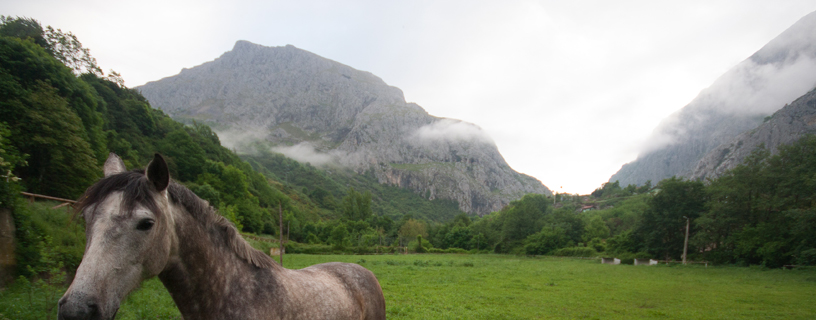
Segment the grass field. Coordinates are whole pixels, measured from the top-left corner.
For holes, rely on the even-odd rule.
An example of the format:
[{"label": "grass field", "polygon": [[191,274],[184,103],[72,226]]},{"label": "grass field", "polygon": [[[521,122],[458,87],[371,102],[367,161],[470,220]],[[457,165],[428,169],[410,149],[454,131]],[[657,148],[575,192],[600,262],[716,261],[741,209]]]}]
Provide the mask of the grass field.
[{"label": "grass field", "polygon": [[[661,318],[666,319],[816,319],[816,269],[794,270],[771,270],[741,267],[665,266],[602,265],[596,260],[582,260],[546,257],[534,258],[499,255],[300,255],[292,254],[285,257],[286,268],[300,268],[321,262],[338,261],[359,263],[374,272],[382,285],[386,300],[388,319],[627,319]],[[154,279],[145,283],[123,303],[116,319],[179,319],[177,310],[159,281]]]}]

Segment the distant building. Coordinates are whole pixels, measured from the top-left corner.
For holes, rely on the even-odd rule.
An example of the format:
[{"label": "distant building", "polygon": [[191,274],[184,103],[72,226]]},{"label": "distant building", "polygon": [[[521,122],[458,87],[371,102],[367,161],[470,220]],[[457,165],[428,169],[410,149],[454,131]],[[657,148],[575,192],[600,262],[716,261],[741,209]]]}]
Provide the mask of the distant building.
[{"label": "distant building", "polygon": [[580,212],[585,212],[598,209],[596,205],[584,205],[580,207]]}]

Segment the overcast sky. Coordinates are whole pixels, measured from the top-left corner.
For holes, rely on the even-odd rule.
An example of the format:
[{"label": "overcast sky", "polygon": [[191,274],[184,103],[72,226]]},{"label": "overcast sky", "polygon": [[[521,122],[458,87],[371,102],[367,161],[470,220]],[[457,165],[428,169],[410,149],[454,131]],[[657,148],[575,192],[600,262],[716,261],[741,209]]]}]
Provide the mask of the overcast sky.
[{"label": "overcast sky", "polygon": [[553,191],[587,194],[608,180],[622,165],[635,159],[641,146],[661,120],[690,102],[701,90],[816,7],[816,0],[750,1],[404,1],[76,1],[0,0],[4,15],[33,17],[43,24],[75,33],[106,72],[111,69],[121,73],[129,87],[177,74],[180,70],[211,61],[230,49],[238,39],[268,46],[292,45],[381,77],[387,83],[403,90],[407,101],[421,105],[432,115],[460,119],[479,125],[492,136],[511,168],[538,178]]}]

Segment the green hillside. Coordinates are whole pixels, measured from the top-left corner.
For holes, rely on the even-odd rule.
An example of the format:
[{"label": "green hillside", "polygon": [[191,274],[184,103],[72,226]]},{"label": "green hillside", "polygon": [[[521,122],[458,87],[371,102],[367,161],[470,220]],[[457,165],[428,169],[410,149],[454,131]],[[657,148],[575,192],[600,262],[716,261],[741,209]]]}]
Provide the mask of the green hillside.
[{"label": "green hillside", "polygon": [[[245,232],[272,235],[278,234],[278,205],[282,208],[289,238],[295,241],[326,245],[333,244],[336,249],[371,245],[375,233],[379,243],[392,244],[398,236],[398,231],[405,221],[446,221],[461,213],[456,202],[448,200],[428,200],[421,195],[393,186],[381,185],[370,173],[361,175],[348,171],[324,171],[273,153],[241,157],[221,145],[218,137],[208,126],[194,122],[185,124],[175,121],[160,110],[154,109],[140,93],[124,86],[119,75],[112,71],[105,77],[94,60],[73,34],[42,26],[34,19],[3,17],[0,32],[0,149],[3,179],[0,183],[0,207],[14,209],[18,191],[24,191],[71,199],[77,199],[85,189],[101,177],[101,166],[110,151],[119,155],[130,169],[144,168],[156,152],[165,156],[174,179],[184,184],[215,207]],[[47,235],[42,232],[31,240],[34,244]],[[347,232],[330,239],[334,230]],[[27,210],[12,210],[21,216]]]}]

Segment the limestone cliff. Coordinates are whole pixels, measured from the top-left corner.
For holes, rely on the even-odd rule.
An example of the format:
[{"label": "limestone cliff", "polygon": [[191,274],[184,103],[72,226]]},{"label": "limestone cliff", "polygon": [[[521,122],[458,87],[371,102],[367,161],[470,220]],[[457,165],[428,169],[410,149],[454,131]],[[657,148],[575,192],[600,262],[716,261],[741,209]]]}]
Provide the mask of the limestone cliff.
[{"label": "limestone cliff", "polygon": [[190,69],[183,69],[180,74],[149,83],[137,88],[153,105],[179,120],[195,120],[209,124],[217,130],[224,143],[241,151],[241,146],[251,141],[263,141],[274,150],[300,161],[317,165],[349,167],[360,173],[372,170],[380,182],[411,189],[432,199],[439,197],[458,201],[462,211],[484,214],[496,210],[527,193],[551,194],[549,190],[536,179],[516,172],[508,166],[491,139],[478,126],[460,121],[431,116],[418,105],[406,102],[401,90],[388,85],[378,77],[294,47],[266,47],[239,40],[233,49],[215,60]]}]

